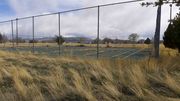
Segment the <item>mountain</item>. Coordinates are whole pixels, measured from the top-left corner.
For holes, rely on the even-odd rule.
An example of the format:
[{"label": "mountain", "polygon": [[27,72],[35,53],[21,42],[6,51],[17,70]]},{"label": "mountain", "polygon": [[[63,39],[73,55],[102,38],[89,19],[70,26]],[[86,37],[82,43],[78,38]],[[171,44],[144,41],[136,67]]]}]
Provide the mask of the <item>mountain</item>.
[{"label": "mountain", "polygon": [[78,43],[82,42],[85,43],[91,43],[92,41],[92,39],[83,37],[65,37],[64,40],[65,38],[65,42],[69,42]]},{"label": "mountain", "polygon": [[[83,42],[84,43],[91,43],[92,41],[92,39],[83,37],[64,37],[65,42],[70,43],[70,42],[75,43]],[[40,41],[52,41],[56,38],[54,37],[43,37],[41,38],[35,38],[35,40]],[[24,40],[28,40],[30,39],[26,39]]]}]

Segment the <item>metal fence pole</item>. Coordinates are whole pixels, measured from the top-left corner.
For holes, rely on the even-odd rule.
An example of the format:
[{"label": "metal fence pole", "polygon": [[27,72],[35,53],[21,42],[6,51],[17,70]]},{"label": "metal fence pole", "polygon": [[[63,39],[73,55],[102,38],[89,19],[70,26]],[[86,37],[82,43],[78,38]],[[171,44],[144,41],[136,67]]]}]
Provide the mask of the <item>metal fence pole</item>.
[{"label": "metal fence pole", "polygon": [[172,22],[172,4],[170,4],[170,25]]},{"label": "metal fence pole", "polygon": [[99,39],[100,27],[100,6],[98,6],[98,13],[97,18],[98,16],[97,21],[97,58],[99,58]]},{"label": "metal fence pole", "polygon": [[61,35],[61,15],[62,14],[58,13],[58,27],[59,31],[58,29],[59,37],[59,45],[58,43],[59,47],[59,56],[61,53],[61,46],[60,41],[61,37],[60,39]]},{"label": "metal fence pole", "polygon": [[12,43],[14,49],[14,31],[13,20],[11,20],[11,24],[12,34]]},{"label": "metal fence pole", "polygon": [[16,19],[16,47],[18,47],[18,40],[19,42],[18,37],[18,19]]},{"label": "metal fence pole", "polygon": [[34,43],[35,43],[34,36],[35,32],[34,27],[34,15],[32,18],[32,30],[33,42],[33,54],[35,50]]}]

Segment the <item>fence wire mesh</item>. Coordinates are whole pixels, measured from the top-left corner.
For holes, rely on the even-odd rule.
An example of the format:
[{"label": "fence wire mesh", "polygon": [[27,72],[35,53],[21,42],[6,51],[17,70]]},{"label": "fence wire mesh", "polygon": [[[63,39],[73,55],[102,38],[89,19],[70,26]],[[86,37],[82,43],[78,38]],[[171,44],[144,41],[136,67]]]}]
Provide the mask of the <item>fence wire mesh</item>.
[{"label": "fence wire mesh", "polygon": [[[122,2],[123,5],[118,5],[122,3],[117,3],[91,7],[61,12],[49,14],[34,16],[7,21],[0,23],[0,31],[4,38],[2,43],[1,41],[1,49],[10,51],[14,52],[19,51],[31,52],[35,54],[44,54],[52,56],[59,56],[57,55],[66,56],[90,57],[105,58],[130,58],[128,57],[139,58],[149,56],[152,49],[151,45],[144,44],[144,42],[147,37],[152,38],[155,33],[148,29],[151,27],[155,29],[155,26],[150,25],[155,25],[156,13],[156,8],[143,8],[137,2],[135,7],[134,3]],[[129,40],[128,37],[133,33],[138,35],[139,40]],[[130,13],[126,13],[131,7]],[[154,18],[148,18],[154,14]],[[146,14],[146,16],[142,17],[143,14]],[[153,20],[145,23],[148,20]],[[153,11],[149,9],[155,9]],[[145,9],[141,11],[140,9]]]}]

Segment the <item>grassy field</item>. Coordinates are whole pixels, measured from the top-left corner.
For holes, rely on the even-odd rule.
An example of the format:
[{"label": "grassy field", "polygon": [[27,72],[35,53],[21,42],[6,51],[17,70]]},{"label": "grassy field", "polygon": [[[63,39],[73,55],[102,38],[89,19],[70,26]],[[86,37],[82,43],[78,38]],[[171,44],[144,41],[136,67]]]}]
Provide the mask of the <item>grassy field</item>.
[{"label": "grassy field", "polygon": [[58,57],[54,58],[46,56],[39,56],[31,54],[32,53],[22,52],[16,53],[16,54],[8,52],[0,51],[0,101],[180,101],[180,58],[176,52],[169,49],[165,49],[163,48],[161,53],[162,57],[158,60],[151,58],[147,58],[142,60],[118,59],[114,60],[104,59],[97,60],[93,59],[86,59],[63,57]]}]

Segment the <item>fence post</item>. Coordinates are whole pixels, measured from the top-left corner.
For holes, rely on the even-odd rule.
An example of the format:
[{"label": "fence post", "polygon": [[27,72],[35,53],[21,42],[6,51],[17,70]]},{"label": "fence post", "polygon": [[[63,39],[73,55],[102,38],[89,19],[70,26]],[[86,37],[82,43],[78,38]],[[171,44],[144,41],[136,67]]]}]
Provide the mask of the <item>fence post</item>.
[{"label": "fence post", "polygon": [[16,47],[18,47],[18,40],[19,42],[18,37],[18,17],[16,20]]},{"label": "fence post", "polygon": [[97,21],[97,58],[99,58],[99,39],[100,27],[100,6],[98,6],[98,13],[97,18],[98,16]]},{"label": "fence post", "polygon": [[32,30],[33,42],[33,54],[35,50],[34,43],[35,42],[34,37],[35,32],[34,27],[34,16],[32,16]]},{"label": "fence post", "polygon": [[14,47],[14,31],[13,20],[11,20],[11,24],[12,34],[12,39],[13,49]]},{"label": "fence post", "polygon": [[172,4],[170,4],[170,25],[172,22],[172,12],[173,8],[172,10]]},{"label": "fence post", "polygon": [[61,32],[61,17],[60,19],[61,15],[59,11],[58,16],[58,27],[59,31],[58,29],[59,37],[59,41],[58,39],[59,43],[58,46],[59,44],[59,55],[61,55],[61,46],[60,42]]}]

